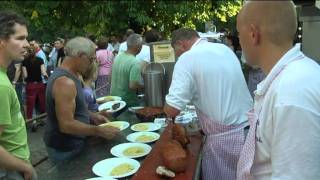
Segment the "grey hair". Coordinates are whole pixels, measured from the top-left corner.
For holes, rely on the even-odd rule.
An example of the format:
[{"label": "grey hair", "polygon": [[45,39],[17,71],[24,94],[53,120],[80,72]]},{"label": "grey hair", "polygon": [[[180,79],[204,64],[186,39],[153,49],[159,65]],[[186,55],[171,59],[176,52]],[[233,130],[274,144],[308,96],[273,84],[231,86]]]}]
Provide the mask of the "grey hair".
[{"label": "grey hair", "polygon": [[66,56],[72,57],[76,57],[81,55],[84,54],[88,56],[93,56],[95,53],[96,46],[90,39],[82,37],[76,37],[68,41],[64,49],[65,51]]},{"label": "grey hair", "polygon": [[181,28],[176,30],[172,33],[172,37],[171,44],[172,46],[175,45],[178,40],[189,40],[196,37],[198,38],[200,37],[197,32],[197,31],[194,30],[189,28]]},{"label": "grey hair", "polygon": [[127,47],[130,48],[142,45],[143,41],[142,36],[138,34],[133,34],[128,37],[126,43],[127,41]]}]

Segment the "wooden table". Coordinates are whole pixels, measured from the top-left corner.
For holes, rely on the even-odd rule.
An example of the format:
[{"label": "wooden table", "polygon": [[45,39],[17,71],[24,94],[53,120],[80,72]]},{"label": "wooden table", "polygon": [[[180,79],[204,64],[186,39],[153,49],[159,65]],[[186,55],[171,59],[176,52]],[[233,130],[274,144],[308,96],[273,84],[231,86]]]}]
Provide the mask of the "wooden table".
[{"label": "wooden table", "polygon": [[[96,176],[91,169],[94,164],[104,159],[115,157],[110,153],[110,149],[114,146],[118,144],[128,142],[125,137],[129,134],[133,132],[130,128],[128,128],[121,132],[120,136],[112,140],[108,141],[101,138],[90,138],[87,143],[86,147],[84,148],[83,152],[73,159],[69,161],[59,164],[53,166],[48,170],[46,180],[77,180],[91,178]],[[122,179],[140,179],[141,176],[145,176],[143,179],[153,180],[154,175],[152,176],[146,176],[151,175],[152,170],[150,168],[149,174],[142,174],[146,168],[145,167],[150,165],[155,168],[160,163],[158,158],[155,162],[154,156],[156,156],[163,143],[168,137],[168,133],[169,129],[163,129],[163,128],[158,131],[161,135],[162,132],[161,138],[156,143],[150,144],[153,148],[151,152],[147,157],[142,157],[135,160],[140,161],[142,171],[137,172],[137,176],[130,176]],[[188,166],[187,172],[177,176],[185,180],[185,176],[187,179],[191,179],[199,173],[195,173],[200,170],[200,165],[196,163],[199,158],[198,153],[200,150],[200,137],[197,135],[191,136],[190,157],[191,166]],[[116,120],[128,121],[132,125],[141,121],[134,114],[128,111],[125,111],[116,118]]]},{"label": "wooden table", "polygon": [[[146,157],[137,173],[133,176],[132,180],[157,180],[168,179],[168,178],[160,176],[156,174],[156,168],[159,166],[163,166],[161,155],[161,151],[163,150],[163,147],[168,140],[171,139],[171,132],[172,126],[168,126],[164,131],[159,139],[153,147],[149,155]],[[188,163],[187,167],[185,172],[176,174],[175,180],[184,180],[199,179],[200,173],[199,173],[201,165],[201,152],[203,137],[199,132],[194,132],[196,133],[189,134],[190,144],[187,145]]]}]

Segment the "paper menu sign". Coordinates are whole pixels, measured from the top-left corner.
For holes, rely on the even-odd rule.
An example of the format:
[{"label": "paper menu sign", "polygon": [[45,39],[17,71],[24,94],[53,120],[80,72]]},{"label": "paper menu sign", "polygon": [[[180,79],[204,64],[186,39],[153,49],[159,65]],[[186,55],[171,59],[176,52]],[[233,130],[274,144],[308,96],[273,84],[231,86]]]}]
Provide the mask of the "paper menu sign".
[{"label": "paper menu sign", "polygon": [[174,62],[175,62],[175,54],[173,49],[170,43],[171,42],[164,42],[160,43],[155,43],[150,46],[152,47],[151,49],[153,58],[153,62],[159,63]]}]

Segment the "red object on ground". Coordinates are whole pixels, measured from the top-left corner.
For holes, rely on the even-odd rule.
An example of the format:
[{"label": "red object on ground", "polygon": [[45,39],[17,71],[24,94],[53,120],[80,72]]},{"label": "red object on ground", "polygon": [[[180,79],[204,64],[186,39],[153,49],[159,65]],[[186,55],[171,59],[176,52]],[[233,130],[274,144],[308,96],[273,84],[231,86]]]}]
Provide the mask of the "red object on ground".
[{"label": "red object on ground", "polygon": [[[164,164],[161,153],[162,153],[163,149],[168,141],[171,140],[171,133],[172,125],[169,125],[164,131],[161,135],[160,139],[156,143],[153,147],[151,152],[149,154],[143,161],[140,168],[136,174],[132,178],[132,180],[159,180],[168,179],[167,177],[163,177],[156,174],[156,168],[159,166],[164,166]],[[185,172],[180,173],[176,173],[175,178],[169,178],[176,180],[189,180],[193,179],[194,174],[196,170],[197,163],[203,137],[200,133],[195,133],[188,135],[190,140],[190,144],[188,144],[186,149],[187,153],[187,166]]]}]

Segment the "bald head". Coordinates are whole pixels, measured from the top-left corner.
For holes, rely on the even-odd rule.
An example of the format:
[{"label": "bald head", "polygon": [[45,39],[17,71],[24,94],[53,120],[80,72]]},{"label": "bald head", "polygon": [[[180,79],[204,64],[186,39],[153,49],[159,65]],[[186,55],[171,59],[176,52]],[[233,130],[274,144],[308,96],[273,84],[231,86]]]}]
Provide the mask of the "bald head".
[{"label": "bald head", "polygon": [[284,43],[293,42],[296,33],[297,27],[297,19],[295,7],[293,1],[282,1],[247,1],[244,5],[238,16],[238,21],[241,21],[242,25],[246,26],[255,25],[260,31],[264,39],[276,45],[281,45]]}]

